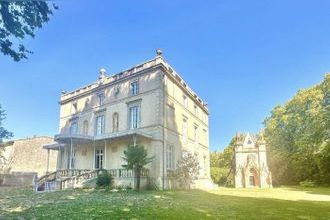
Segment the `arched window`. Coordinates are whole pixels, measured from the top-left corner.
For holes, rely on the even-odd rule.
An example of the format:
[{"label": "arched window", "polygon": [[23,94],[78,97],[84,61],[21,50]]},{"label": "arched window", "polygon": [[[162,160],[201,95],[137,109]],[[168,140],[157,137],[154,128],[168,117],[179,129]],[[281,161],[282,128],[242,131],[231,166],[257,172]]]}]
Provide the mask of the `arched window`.
[{"label": "arched window", "polygon": [[76,121],[72,121],[74,122],[71,122],[70,129],[70,134],[77,134],[78,126],[77,122]]},{"label": "arched window", "polygon": [[86,119],[83,124],[83,133],[84,135],[88,135],[88,122]]},{"label": "arched window", "polygon": [[118,132],[119,124],[119,115],[116,111],[116,113],[114,113],[112,118],[113,128],[113,132]]}]

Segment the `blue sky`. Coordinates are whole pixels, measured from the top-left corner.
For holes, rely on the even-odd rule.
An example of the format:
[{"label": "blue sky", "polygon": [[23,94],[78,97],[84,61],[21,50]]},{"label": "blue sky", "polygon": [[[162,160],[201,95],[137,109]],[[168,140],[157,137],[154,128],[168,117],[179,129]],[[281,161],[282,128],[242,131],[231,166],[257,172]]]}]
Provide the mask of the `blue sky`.
[{"label": "blue sky", "polygon": [[330,11],[330,1],[251,1],[240,0],[194,1],[102,1],[65,0],[56,2],[60,9],[56,11],[50,22],[37,32],[36,38],[23,40],[27,48],[35,52],[28,59],[18,63],[14,62],[8,57],[0,55],[0,102],[8,114],[4,126],[15,133],[15,139],[35,135],[53,135],[58,132],[59,112],[58,102],[61,90],[71,90],[96,80],[99,68],[104,67],[109,73],[113,74],[154,57],[156,48],[162,48],[165,58],[197,93],[209,103],[210,115],[210,150],[223,149],[237,131],[246,131],[257,132],[262,126],[262,122],[272,108],[279,104],[284,103],[294,95],[298,89],[307,88],[321,81],[325,73],[330,71]]}]

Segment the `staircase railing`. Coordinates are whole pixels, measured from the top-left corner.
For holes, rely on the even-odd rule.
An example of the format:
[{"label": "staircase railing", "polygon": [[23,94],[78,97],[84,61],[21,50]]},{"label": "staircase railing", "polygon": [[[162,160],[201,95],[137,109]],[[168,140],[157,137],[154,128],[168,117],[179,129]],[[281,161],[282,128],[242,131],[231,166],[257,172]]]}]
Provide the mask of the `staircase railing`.
[{"label": "staircase railing", "polygon": [[54,181],[56,178],[56,172],[53,172],[49,173],[35,180],[34,186],[36,191],[40,191],[40,188],[46,185],[44,184],[47,182],[49,182]]},{"label": "staircase railing", "polygon": [[[60,189],[64,189],[70,187],[74,188],[78,185],[83,183],[84,181],[96,178],[102,170],[95,170],[83,169],[81,170],[75,169],[73,170],[60,170],[45,175],[41,177],[35,181],[35,190],[40,191],[46,188],[47,184],[51,186],[50,182],[58,181]],[[117,178],[134,178],[133,170],[121,169],[110,169],[106,170],[112,177]],[[141,172],[141,178],[149,178],[149,170],[144,168]]]}]

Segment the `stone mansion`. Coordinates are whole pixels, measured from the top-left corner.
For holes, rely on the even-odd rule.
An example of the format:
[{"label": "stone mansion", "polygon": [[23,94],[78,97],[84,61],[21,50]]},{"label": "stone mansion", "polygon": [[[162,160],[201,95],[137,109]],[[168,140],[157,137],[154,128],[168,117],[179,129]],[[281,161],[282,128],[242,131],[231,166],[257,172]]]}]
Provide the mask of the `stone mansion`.
[{"label": "stone mansion", "polygon": [[95,82],[70,92],[63,91],[59,102],[60,106],[60,115],[59,134],[55,135],[56,143],[43,146],[44,148],[58,151],[57,170],[96,170],[101,168],[109,170],[121,170],[124,163],[123,152],[128,146],[135,144],[142,145],[147,149],[149,156],[154,156],[154,160],[147,166],[148,176],[158,188],[163,189],[171,188],[171,182],[167,176],[176,168],[176,163],[180,159],[184,148],[197,156],[201,169],[196,184],[202,185],[210,183],[209,139],[208,112],[207,104],[198,96],[163,58],[161,50],[158,50],[155,58],[114,75],[107,75],[106,70],[101,68],[99,77]]}]

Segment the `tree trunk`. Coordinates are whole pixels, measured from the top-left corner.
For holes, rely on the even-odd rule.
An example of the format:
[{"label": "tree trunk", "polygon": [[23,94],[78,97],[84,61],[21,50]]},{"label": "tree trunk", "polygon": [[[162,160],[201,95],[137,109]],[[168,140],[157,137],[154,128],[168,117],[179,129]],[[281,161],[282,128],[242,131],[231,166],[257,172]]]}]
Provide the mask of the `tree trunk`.
[{"label": "tree trunk", "polygon": [[136,172],[137,187],[138,192],[140,189],[140,179],[141,169],[137,169]]}]

